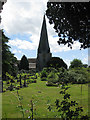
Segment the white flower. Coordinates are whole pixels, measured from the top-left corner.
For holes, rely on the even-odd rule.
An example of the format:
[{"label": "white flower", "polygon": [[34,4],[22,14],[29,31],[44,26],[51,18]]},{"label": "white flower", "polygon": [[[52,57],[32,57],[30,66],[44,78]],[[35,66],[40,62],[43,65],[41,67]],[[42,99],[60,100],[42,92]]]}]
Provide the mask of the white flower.
[{"label": "white flower", "polygon": [[30,118],[30,117],[31,116],[27,117]]}]

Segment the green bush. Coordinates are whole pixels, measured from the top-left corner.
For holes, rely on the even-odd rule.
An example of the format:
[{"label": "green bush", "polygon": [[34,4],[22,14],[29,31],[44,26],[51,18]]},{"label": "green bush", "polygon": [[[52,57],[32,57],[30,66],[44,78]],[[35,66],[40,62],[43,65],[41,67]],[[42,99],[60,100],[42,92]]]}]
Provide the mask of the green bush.
[{"label": "green bush", "polygon": [[71,83],[76,84],[83,84],[88,82],[87,78],[88,78],[87,74],[84,70],[83,72],[83,69],[71,69],[73,70],[69,70],[68,73],[69,79]]},{"label": "green bush", "polygon": [[46,77],[42,77],[41,80],[42,81],[47,81],[47,78]]},{"label": "green bush", "polygon": [[3,92],[6,92],[6,89],[3,89]]},{"label": "green bush", "polygon": [[64,68],[63,67],[58,69],[59,73],[58,71],[59,81],[59,83],[62,83],[63,82],[67,84],[69,82],[68,71]]},{"label": "green bush", "polygon": [[20,86],[17,86],[16,89],[19,90],[20,88]]},{"label": "green bush", "polygon": [[46,77],[47,77],[47,73],[45,69],[44,68],[41,72],[41,77],[40,75],[41,78]]},{"label": "green bush", "polygon": [[82,84],[86,83],[85,78],[82,74],[79,74],[77,78],[77,82],[78,84]]},{"label": "green bush", "polygon": [[58,75],[56,74],[58,73],[52,72],[51,71],[47,77],[48,82],[57,83],[59,79]]},{"label": "green bush", "polygon": [[30,78],[29,83],[36,83],[36,80],[31,79]]}]

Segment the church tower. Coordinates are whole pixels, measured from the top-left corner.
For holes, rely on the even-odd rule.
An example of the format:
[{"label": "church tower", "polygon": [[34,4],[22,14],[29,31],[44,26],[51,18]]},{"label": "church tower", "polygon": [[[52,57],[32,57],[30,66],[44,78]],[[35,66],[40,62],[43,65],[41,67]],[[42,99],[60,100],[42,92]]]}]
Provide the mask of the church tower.
[{"label": "church tower", "polygon": [[45,67],[47,66],[47,62],[49,61],[52,56],[51,52],[50,54],[50,49],[48,39],[48,37],[46,25],[45,15],[44,15],[42,27],[41,31],[39,44],[37,56],[36,66],[36,70],[39,71],[40,71]]}]

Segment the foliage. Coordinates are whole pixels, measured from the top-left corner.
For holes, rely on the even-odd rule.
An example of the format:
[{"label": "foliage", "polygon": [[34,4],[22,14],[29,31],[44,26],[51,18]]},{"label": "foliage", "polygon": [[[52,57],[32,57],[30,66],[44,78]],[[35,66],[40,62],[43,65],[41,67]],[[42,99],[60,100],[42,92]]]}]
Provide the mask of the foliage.
[{"label": "foliage", "polygon": [[89,81],[90,75],[89,68],[83,68],[85,67],[79,68],[81,67],[70,69],[68,69],[68,70],[62,67],[57,69],[51,67],[45,68],[44,68],[42,72],[40,72],[44,74],[40,74],[44,76],[40,79],[43,81],[46,81],[47,79],[47,81],[46,85],[49,86],[51,85],[52,86],[57,83],[58,85],[64,83],[65,84],[69,83],[76,84],[81,84],[88,83],[90,80]]},{"label": "foliage", "polygon": [[40,74],[41,80],[43,81],[47,81],[49,73],[50,74],[52,73],[50,72],[57,73],[58,72],[57,69],[56,69],[52,67],[46,67],[45,69],[44,67]]},{"label": "foliage", "polygon": [[14,54],[12,54],[9,48],[11,47],[7,45],[7,44],[9,40],[9,38],[4,35],[3,30],[2,32],[2,78],[4,79],[6,71],[7,72],[15,76],[17,72],[18,69],[17,68],[16,63],[17,65],[17,60],[15,56],[14,58]]},{"label": "foliage", "polygon": [[76,84],[81,84],[88,83],[89,82],[89,78],[90,74],[88,73],[87,68],[73,68],[75,69],[70,69],[68,72],[69,80],[71,83],[75,84],[78,83]]},{"label": "foliage", "polygon": [[47,80],[48,82],[57,83],[59,78],[58,77],[57,73],[56,73],[52,71],[52,72],[49,73],[47,77]]},{"label": "foliage", "polygon": [[14,79],[14,76],[13,76],[7,72],[6,71],[6,76],[10,79]]},{"label": "foliage", "polygon": [[70,68],[81,67],[83,67],[83,65],[82,61],[78,59],[73,59],[75,60],[71,61],[70,66]]},{"label": "foliage", "polygon": [[[84,119],[88,119],[88,118],[87,114],[86,116],[82,116],[81,113],[82,111],[83,113],[83,108],[81,107],[76,106],[79,104],[75,101],[70,100],[70,96],[72,96],[68,93],[65,92],[67,91],[69,87],[67,87],[63,86],[62,89],[64,89],[60,91],[60,94],[64,95],[63,96],[63,98],[61,102],[60,103],[59,99],[56,99],[55,104],[57,110],[60,114],[59,115],[60,118],[69,120],[72,119],[78,119],[79,118]],[[53,110],[52,109],[51,106],[48,107],[49,111]]]},{"label": "foliage", "polygon": [[[43,75],[43,77],[41,79],[42,81],[46,81],[47,79],[47,81],[46,85],[49,86],[55,86],[56,82],[57,84],[58,85],[64,83],[65,84],[69,83],[76,84],[84,84],[89,82],[90,72],[88,72],[88,69],[90,68],[83,68],[85,67],[79,68],[81,67],[66,70],[66,69],[62,67],[57,70],[54,68],[50,67],[48,68],[44,68],[42,72],[43,73],[44,71],[45,73]],[[44,78],[44,75],[45,74],[46,75]]]},{"label": "foliage", "polygon": [[59,80],[59,84],[63,82],[65,84],[69,83],[70,82],[69,79],[68,72],[65,68],[61,67],[63,68],[59,68],[59,74],[58,72]]},{"label": "foliage", "polygon": [[53,67],[47,67],[42,69],[45,71],[46,71],[47,75],[48,74],[53,71],[54,72],[58,72],[58,70]]},{"label": "foliage", "polygon": [[88,64],[83,64],[84,69],[85,68],[88,68]]},{"label": "foliage", "polygon": [[[7,91],[8,90],[12,91],[19,90],[19,89],[24,87],[28,87],[28,84],[32,83],[36,83],[37,81],[36,75],[31,75],[28,73],[20,73],[16,75],[18,76],[15,77],[11,75],[7,72],[6,73],[6,81],[3,81],[3,86],[2,90],[3,90]],[[5,90],[5,89],[6,89],[7,90]]]},{"label": "foliage", "polygon": [[[67,43],[68,47],[72,48],[72,43],[73,45],[74,41],[79,41],[81,44],[81,48],[85,48],[83,49],[90,47],[90,33],[89,35],[90,29],[89,25],[90,23],[89,8],[89,4],[84,2],[68,2],[70,3],[66,2],[65,3],[63,2],[49,2],[48,1],[47,6],[46,14],[49,20],[50,25],[51,24],[54,24],[54,28],[55,30],[58,34],[59,38],[58,43],[59,45],[62,44],[66,45]],[[68,39],[65,38],[67,37]]]},{"label": "foliage", "polygon": [[48,63],[47,64],[48,67],[54,67],[56,69],[62,67],[63,67],[67,69],[67,65],[66,64],[61,58],[57,57],[52,57]]},{"label": "foliage", "polygon": [[41,72],[41,77],[40,75],[41,78],[45,77],[46,78],[47,77],[47,73],[45,69],[44,68]]},{"label": "foliage", "polygon": [[19,70],[23,70],[21,69],[25,70],[29,70],[29,63],[26,56],[24,55],[23,55],[20,62],[19,66]]}]

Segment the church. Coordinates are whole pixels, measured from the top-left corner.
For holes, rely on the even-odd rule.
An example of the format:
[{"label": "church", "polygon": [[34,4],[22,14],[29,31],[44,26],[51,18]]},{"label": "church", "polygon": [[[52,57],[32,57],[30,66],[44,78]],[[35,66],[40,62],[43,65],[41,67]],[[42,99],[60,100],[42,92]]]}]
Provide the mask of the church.
[{"label": "church", "polygon": [[29,69],[34,69],[32,70],[40,71],[45,67],[47,66],[47,62],[51,59],[52,55],[52,53],[50,53],[50,49],[48,40],[48,36],[47,32],[46,21],[45,16],[44,14],[43,21],[41,31],[39,44],[37,52],[37,58],[28,58],[29,64]]}]

